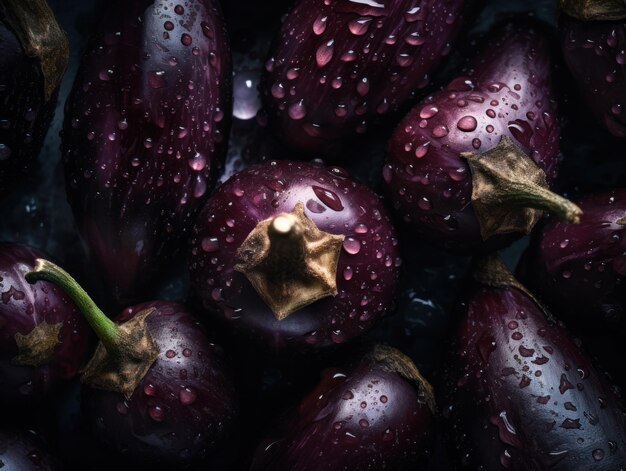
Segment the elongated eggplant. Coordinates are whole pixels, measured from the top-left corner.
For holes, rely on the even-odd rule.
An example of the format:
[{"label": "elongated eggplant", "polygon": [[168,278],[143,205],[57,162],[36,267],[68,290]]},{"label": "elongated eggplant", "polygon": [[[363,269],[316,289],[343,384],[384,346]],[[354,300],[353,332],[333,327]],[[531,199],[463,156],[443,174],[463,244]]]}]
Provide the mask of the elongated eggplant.
[{"label": "elongated eggplant", "polygon": [[359,471],[388,469],[396,471],[425,469],[425,463],[431,451],[435,410],[433,390],[408,357],[393,348],[377,346],[356,364],[346,368],[333,368],[325,371],[319,384],[298,406],[278,430],[261,442],[254,457],[251,471]]},{"label": "elongated eggplant", "polygon": [[580,225],[567,225],[555,220],[550,221],[536,234],[520,265],[521,280],[567,323],[588,333],[592,331],[610,333],[625,326],[626,308],[626,189],[619,189],[584,197],[578,203],[584,212]]},{"label": "elongated eggplant", "polygon": [[24,275],[34,268],[36,258],[46,256],[40,251],[23,245],[11,243],[0,243],[0,384],[0,400],[4,406],[0,416],[11,414],[24,406],[33,407],[63,381],[76,377],[85,359],[90,339],[88,326],[69,297],[58,288],[49,283],[32,286],[25,281]]},{"label": "elongated eggplant", "polygon": [[0,4],[0,199],[12,187],[19,182],[24,173],[29,169],[39,153],[46,133],[51,121],[56,103],[58,86],[69,61],[69,49],[66,37],[45,0],[3,0]]},{"label": "elongated eggplant", "polygon": [[598,471],[623,470],[626,463],[626,417],[622,406],[605,380],[560,324],[556,323],[528,291],[514,279],[497,257],[491,256],[482,261],[474,275],[479,285],[469,299],[459,328],[458,343],[455,350],[458,369],[453,381],[450,412],[456,438],[456,446],[463,469],[543,471],[581,470]]},{"label": "elongated eggplant", "polygon": [[286,17],[267,63],[262,88],[262,96],[271,123],[275,131],[291,148],[310,153],[335,153],[344,142],[364,133],[370,125],[404,106],[421,89],[429,84],[431,72],[450,51],[452,42],[463,25],[462,9],[472,0],[401,0],[395,1],[351,0],[317,1],[299,0]]},{"label": "elongated eggplant", "polygon": [[467,252],[502,246],[532,229],[545,209],[573,222],[578,220],[580,212],[576,206],[548,190],[557,173],[559,130],[551,83],[551,59],[549,38],[540,24],[524,20],[498,26],[486,40],[482,54],[443,90],[428,97],[412,110],[397,127],[389,144],[388,157],[383,173],[395,210],[416,231],[429,240],[449,250]]},{"label": "elongated eggplant", "polygon": [[109,7],[108,15],[85,55],[66,108],[63,139],[63,146],[68,197],[81,233],[119,301],[140,297],[154,279],[168,267],[222,166],[224,142],[227,136],[231,95],[231,63],[229,47],[220,10],[215,0],[189,0],[171,3],[165,0],[145,0],[129,2],[118,0]]},{"label": "elongated eggplant", "polygon": [[589,0],[585,1],[575,0],[560,0],[563,12],[560,19],[561,42],[563,54],[567,64],[582,93],[582,97],[599,123],[610,133],[619,138],[626,138],[626,37],[626,4],[619,1]]}]

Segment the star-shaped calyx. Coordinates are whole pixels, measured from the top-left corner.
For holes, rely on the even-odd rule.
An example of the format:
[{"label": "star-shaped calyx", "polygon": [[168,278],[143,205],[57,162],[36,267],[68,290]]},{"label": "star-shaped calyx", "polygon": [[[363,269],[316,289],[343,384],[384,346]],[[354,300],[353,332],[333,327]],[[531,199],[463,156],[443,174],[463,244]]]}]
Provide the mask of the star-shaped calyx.
[{"label": "star-shaped calyx", "polygon": [[39,367],[49,362],[53,355],[56,347],[59,343],[58,337],[64,322],[50,324],[44,321],[37,325],[27,334],[16,333],[14,337],[18,349],[18,353],[13,359],[13,363],[17,365]]},{"label": "star-shaped calyx", "polygon": [[493,235],[520,232],[529,233],[541,217],[544,211],[552,213],[568,223],[579,223],[583,211],[573,203],[549,190],[545,173],[530,157],[507,136],[503,136],[497,146],[482,154],[464,153],[460,155],[467,160],[472,174],[472,205],[480,226],[482,238],[486,240]]},{"label": "star-shaped calyx", "polygon": [[303,203],[299,202],[291,213],[282,213],[262,221],[251,231],[238,250],[237,263],[234,268],[245,275],[261,297],[271,309],[278,320],[283,320],[292,313],[320,299],[337,294],[336,275],[337,267],[344,236],[331,234],[320,230],[311,219],[305,215]]},{"label": "star-shaped calyx", "polygon": [[568,15],[583,21],[613,21],[626,18],[626,3],[622,0],[561,0],[561,10]]}]

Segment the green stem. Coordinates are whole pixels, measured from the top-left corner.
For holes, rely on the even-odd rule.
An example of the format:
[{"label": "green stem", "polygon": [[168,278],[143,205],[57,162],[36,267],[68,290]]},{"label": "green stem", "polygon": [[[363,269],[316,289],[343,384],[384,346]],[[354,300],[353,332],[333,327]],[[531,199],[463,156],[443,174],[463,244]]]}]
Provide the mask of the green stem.
[{"label": "green stem", "polygon": [[519,207],[531,208],[545,211],[555,215],[566,222],[579,225],[582,211],[576,204],[545,188],[539,185],[517,182],[512,182],[510,186],[510,192],[502,197],[508,199],[511,203]]},{"label": "green stem", "polygon": [[32,284],[42,280],[53,283],[65,291],[74,302],[107,350],[111,353],[117,350],[120,342],[120,328],[104,314],[90,297],[74,278],[64,270],[52,262],[42,259],[37,259],[34,270],[25,275],[26,280]]}]

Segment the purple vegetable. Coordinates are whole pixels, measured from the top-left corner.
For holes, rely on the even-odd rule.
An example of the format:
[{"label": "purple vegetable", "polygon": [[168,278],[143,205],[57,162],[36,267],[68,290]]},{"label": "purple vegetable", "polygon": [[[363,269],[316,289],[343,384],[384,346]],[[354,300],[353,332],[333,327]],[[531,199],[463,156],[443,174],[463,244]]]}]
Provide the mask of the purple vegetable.
[{"label": "purple vegetable", "polygon": [[0,430],[0,469],[8,471],[55,471],[61,469],[56,462],[57,461],[42,448],[39,437],[33,432],[17,432],[13,430]]},{"label": "purple vegetable", "polygon": [[20,181],[20,177],[32,164],[39,153],[47,130],[52,118],[56,102],[57,89],[67,65],[69,57],[68,41],[45,0],[3,0],[0,4],[0,199],[4,196],[10,187]]},{"label": "purple vegetable", "polygon": [[626,53],[626,6],[623,2],[591,0],[584,1],[576,0],[561,0],[563,12],[560,19],[561,44],[565,60],[581,91],[584,100],[597,120],[613,135],[620,138],[626,138]]},{"label": "purple vegetable", "polygon": [[397,471],[422,469],[432,445],[434,418],[434,400],[432,388],[407,356],[389,347],[377,346],[356,364],[346,368],[333,368],[325,371],[319,384],[297,407],[279,429],[260,443],[250,471],[301,471],[310,470],[343,471],[378,470],[387,469]]},{"label": "purple vegetable", "polygon": [[402,108],[422,89],[429,84],[431,72],[451,50],[451,44],[463,24],[462,12],[464,5],[473,2],[462,0],[397,0],[350,0],[320,1],[299,0],[285,19],[268,61],[261,91],[270,121],[276,132],[291,148],[310,153],[334,153],[342,143],[365,133],[369,125]]},{"label": "purple vegetable", "polygon": [[34,267],[36,259],[46,255],[38,250],[22,245],[10,243],[0,243],[0,384],[0,401],[4,406],[3,414],[10,413],[15,406],[34,406],[61,382],[76,376],[87,352],[89,344],[89,328],[74,304],[66,294],[55,286],[49,283],[32,286],[25,281],[24,275]]},{"label": "purple vegetable", "polygon": [[551,211],[574,223],[581,214],[578,208],[548,190],[548,183],[555,179],[558,158],[559,130],[550,82],[552,64],[548,37],[542,33],[541,25],[523,21],[500,26],[487,38],[485,48],[472,67],[466,70],[443,90],[428,97],[410,112],[397,127],[389,144],[387,161],[383,173],[395,210],[414,229],[424,237],[447,249],[466,252],[503,246],[524,232],[528,233],[541,216],[541,210]]},{"label": "purple vegetable", "polygon": [[168,301],[155,301],[138,305],[125,309],[114,322],[108,319],[70,275],[52,263],[39,259],[34,270],[25,276],[31,284],[43,279],[61,286],[74,300],[101,341],[93,356],[83,371],[82,380],[84,387],[81,408],[83,416],[96,438],[121,455],[133,461],[160,466],[187,466],[198,462],[223,467],[233,444],[238,412],[235,390],[227,372],[221,349],[210,341],[194,318],[183,306]]},{"label": "purple vegetable", "polygon": [[569,324],[581,327],[587,332],[598,330],[609,333],[624,323],[626,315],[626,189],[618,189],[582,198],[578,203],[584,212],[580,225],[572,226],[556,221],[549,221],[537,235],[524,257],[520,270],[522,279],[543,301]]},{"label": "purple vegetable", "polygon": [[343,169],[293,161],[272,161],[249,168],[234,176],[218,189],[199,215],[194,231],[191,265],[192,286],[206,309],[240,335],[274,351],[308,351],[346,342],[367,330],[390,309],[396,291],[400,262],[395,232],[378,197],[364,186],[352,180]]},{"label": "purple vegetable", "polygon": [[476,271],[475,278],[481,284],[469,299],[460,327],[456,356],[458,367],[450,413],[457,438],[457,449],[464,469],[503,470],[621,470],[626,462],[626,419],[622,407],[603,377],[560,325],[555,324],[524,287],[517,282],[497,258],[488,258]]},{"label": "purple vegetable", "polygon": [[109,14],[86,54],[67,105],[63,139],[68,196],[81,232],[118,301],[142,297],[153,279],[168,267],[209,191],[223,160],[223,142],[227,136],[230,109],[231,81],[230,52],[219,7],[214,0],[182,0],[174,6],[165,0],[142,0],[129,3],[119,0],[109,7]]}]

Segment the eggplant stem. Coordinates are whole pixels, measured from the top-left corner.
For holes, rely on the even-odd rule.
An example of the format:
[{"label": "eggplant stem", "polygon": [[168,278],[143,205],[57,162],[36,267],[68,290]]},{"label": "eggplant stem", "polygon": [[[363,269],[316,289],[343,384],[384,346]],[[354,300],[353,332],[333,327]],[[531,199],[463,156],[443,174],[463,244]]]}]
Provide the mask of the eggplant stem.
[{"label": "eggplant stem", "polygon": [[31,284],[41,281],[48,281],[60,287],[74,302],[87,321],[107,350],[112,352],[116,350],[120,340],[120,330],[118,326],[104,314],[86,292],[72,276],[64,270],[55,264],[47,260],[37,258],[34,270],[25,275],[26,280]]}]

